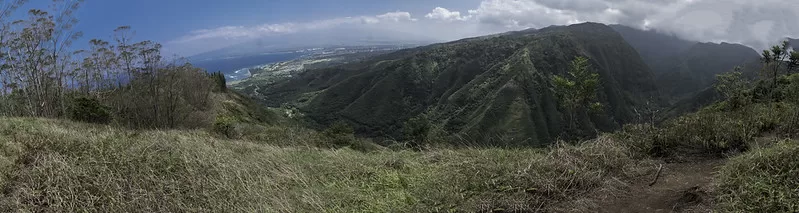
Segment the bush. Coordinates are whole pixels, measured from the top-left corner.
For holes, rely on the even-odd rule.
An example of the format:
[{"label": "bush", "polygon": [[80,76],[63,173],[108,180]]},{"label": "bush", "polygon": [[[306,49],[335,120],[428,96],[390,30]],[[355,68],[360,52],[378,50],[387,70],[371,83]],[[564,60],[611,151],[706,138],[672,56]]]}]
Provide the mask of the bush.
[{"label": "bush", "polygon": [[364,139],[357,138],[354,134],[354,129],[349,125],[342,121],[338,121],[322,132],[322,134],[324,139],[317,145],[324,148],[343,148],[347,147],[353,149],[361,151],[372,151],[378,149],[377,145],[371,142]]},{"label": "bush", "polygon": [[232,139],[237,138],[237,132],[236,134],[235,128],[236,120],[233,118],[226,116],[218,116],[215,121],[212,128],[212,132],[219,134]]},{"label": "bush", "polygon": [[111,118],[111,114],[109,108],[98,101],[97,99],[85,97],[80,97],[72,99],[68,110],[69,116],[72,120],[84,122],[91,123],[105,124],[110,122]]},{"label": "bush", "polygon": [[661,135],[663,130],[652,125],[648,124],[636,124],[634,125],[627,125],[622,128],[622,130],[611,135],[615,137],[614,138],[620,141],[624,141],[626,146],[628,146],[634,157],[641,158],[652,156],[658,157],[667,155],[661,141],[662,137]]},{"label": "bush", "polygon": [[717,201],[721,210],[732,212],[799,212],[799,177],[799,144],[795,141],[782,141],[773,147],[759,150],[755,150],[732,159],[722,167],[717,179],[719,184]]},{"label": "bush", "polygon": [[430,122],[426,116],[422,115],[410,119],[404,123],[403,128],[404,137],[408,144],[415,148],[420,148],[426,144],[428,139],[428,135],[431,130],[431,126]]},{"label": "bush", "polygon": [[752,104],[733,110],[729,111],[724,102],[706,108],[696,113],[685,115],[668,121],[657,127],[649,125],[629,125],[613,135],[631,145],[634,150],[645,155],[661,157],[676,154],[721,155],[733,152],[746,151],[749,147],[749,143],[757,137],[768,133],[783,136],[793,136],[797,131],[795,127],[799,127],[799,108],[793,104],[785,103],[764,103]]},{"label": "bush", "polygon": [[354,129],[346,123],[340,121],[335,123],[323,131],[322,133],[327,140],[319,144],[323,147],[332,148],[340,148],[350,146],[353,144],[356,139],[354,135]]}]

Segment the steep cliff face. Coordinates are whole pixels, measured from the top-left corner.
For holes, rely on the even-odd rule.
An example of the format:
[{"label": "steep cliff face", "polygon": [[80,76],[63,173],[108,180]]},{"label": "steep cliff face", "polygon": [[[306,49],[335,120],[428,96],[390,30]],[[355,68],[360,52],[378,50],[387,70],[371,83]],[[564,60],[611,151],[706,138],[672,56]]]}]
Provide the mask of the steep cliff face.
[{"label": "steep cliff face", "polygon": [[579,55],[589,58],[592,69],[600,75],[602,83],[598,97],[605,106],[602,113],[580,115],[578,119],[579,128],[586,130],[611,130],[635,118],[634,107],[644,100],[658,95],[650,70],[637,53],[616,31],[602,24],[587,23],[575,25],[524,31],[494,36],[476,38],[406,50],[378,57],[366,62],[307,72],[293,79],[259,91],[271,105],[290,101],[299,106],[312,119],[321,125],[326,125],[338,120],[349,121],[363,134],[399,137],[403,122],[421,114],[427,115],[433,123],[445,130],[473,141],[495,145],[547,145],[564,131],[565,122],[550,80],[553,75],[566,75],[569,62]]}]

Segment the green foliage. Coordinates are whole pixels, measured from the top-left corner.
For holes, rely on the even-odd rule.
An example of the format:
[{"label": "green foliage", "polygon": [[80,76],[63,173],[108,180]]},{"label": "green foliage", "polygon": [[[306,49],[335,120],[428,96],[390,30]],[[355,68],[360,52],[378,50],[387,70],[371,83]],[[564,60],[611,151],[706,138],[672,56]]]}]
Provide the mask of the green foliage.
[{"label": "green foliage", "polygon": [[761,149],[753,150],[740,156],[735,157],[722,167],[717,177],[718,186],[717,193],[719,194],[716,200],[721,210],[728,212],[799,212],[799,177],[799,144],[792,140],[785,140],[772,147]]},{"label": "green foliage", "polygon": [[354,134],[354,129],[347,123],[342,121],[338,121],[323,131],[322,134],[324,136],[322,140],[318,142],[318,146],[326,148],[350,148],[355,150],[364,151],[373,151],[379,149],[376,145],[370,142],[363,139],[357,138]]},{"label": "green foliage", "polygon": [[799,52],[795,51],[791,51],[788,61],[787,68],[789,72],[790,73],[795,70],[799,69]]},{"label": "green foliage", "polygon": [[601,110],[602,106],[597,100],[597,94],[600,84],[599,74],[591,71],[589,60],[581,56],[576,58],[571,62],[567,77],[553,76],[552,80],[556,94],[558,94],[560,103],[568,112],[569,118],[569,129],[574,128],[577,114],[589,110]]},{"label": "green foliage", "polygon": [[746,105],[750,102],[749,98],[745,92],[750,88],[749,82],[743,77],[743,73],[741,71],[742,67],[736,67],[735,71],[723,74],[717,74],[717,82],[714,86],[715,89],[724,96],[724,98],[728,100],[730,107],[735,108],[740,107]]},{"label": "green foliage", "polygon": [[342,121],[338,121],[326,129],[324,130],[323,134],[329,137],[333,137],[345,135],[352,135],[354,134],[354,130],[351,126],[346,123]]},{"label": "green foliage", "polygon": [[419,148],[425,145],[428,141],[428,137],[432,129],[432,125],[426,115],[421,115],[410,119],[403,124],[403,130],[405,138],[409,143],[412,147]]},{"label": "green foliage", "polygon": [[209,74],[210,79],[211,78],[215,85],[214,91],[225,92],[227,92],[227,85],[226,78],[222,72],[214,72]]},{"label": "green foliage", "polygon": [[[778,83],[777,81],[782,72],[789,73],[799,68],[799,66],[795,66],[799,63],[799,54],[791,49],[789,41],[785,40],[779,45],[772,46],[770,50],[764,50],[761,56],[761,62],[763,65],[761,72],[761,76],[767,79],[771,79],[772,90],[776,89]],[[770,94],[774,96],[774,93]]]},{"label": "green foliage", "polygon": [[657,127],[649,125],[627,125],[623,130],[614,134],[621,140],[629,142],[637,150],[648,156],[703,155],[720,155],[748,150],[755,138],[768,134],[784,136],[792,136],[799,133],[795,127],[799,127],[799,105],[784,103],[757,103],[743,106],[733,110],[726,106],[727,102],[723,102],[706,108],[701,111],[669,120]]},{"label": "green foliage", "polygon": [[[278,84],[250,82],[241,89],[275,108],[286,102],[293,103],[309,118],[323,126],[327,126],[340,119],[352,121],[353,128],[365,135],[392,138],[404,138],[403,122],[421,113],[425,113],[433,126],[472,144],[499,146],[547,146],[567,131],[565,127],[575,123],[585,135],[594,135],[598,131],[611,131],[635,119],[634,105],[656,94],[656,89],[651,74],[632,48],[611,28],[601,24],[586,23],[562,27],[551,27],[544,30],[519,32],[464,40],[399,51],[354,63],[315,70],[310,70]],[[552,75],[560,74],[564,79],[575,81],[566,74],[576,56],[590,57],[591,69],[587,72],[601,75],[596,84],[595,100],[581,106],[581,112],[567,117],[567,108],[558,106],[558,95],[554,93]],[[606,106],[593,108],[604,109],[602,114],[588,108],[596,102]],[[569,122],[573,116],[575,122]]]},{"label": "green foliage", "polygon": [[717,82],[714,86],[715,89],[722,94],[726,98],[731,98],[737,96],[742,95],[745,90],[748,86],[747,80],[743,78],[743,74],[741,71],[742,67],[736,67],[735,71],[727,73],[717,75]]},{"label": "green foliage", "polygon": [[177,65],[172,64],[157,69],[157,71],[141,73],[134,78],[124,87],[107,91],[103,101],[114,108],[120,124],[130,128],[145,129],[158,128],[162,129],[181,128],[207,128],[211,127],[214,117],[209,115],[214,108],[212,96],[215,85],[207,75],[205,71],[188,64]]},{"label": "green foliage", "polygon": [[110,122],[111,118],[111,109],[103,104],[95,98],[85,97],[78,97],[72,99],[68,109],[69,118],[76,121],[91,123],[105,124]]},{"label": "green foliage", "polygon": [[553,84],[555,85],[555,89],[560,96],[561,103],[565,107],[573,110],[585,105],[591,104],[589,103],[595,100],[600,81],[599,80],[599,74],[590,71],[590,65],[588,59],[584,57],[577,57],[571,62],[567,77],[553,76]]},{"label": "green foliage", "polygon": [[222,135],[228,138],[237,138],[236,127],[237,120],[234,118],[226,116],[218,116],[215,120],[212,127],[212,132]]},{"label": "green foliage", "polygon": [[780,79],[780,83],[776,92],[779,94],[780,99],[794,104],[799,104],[799,74],[794,74],[785,76]]}]

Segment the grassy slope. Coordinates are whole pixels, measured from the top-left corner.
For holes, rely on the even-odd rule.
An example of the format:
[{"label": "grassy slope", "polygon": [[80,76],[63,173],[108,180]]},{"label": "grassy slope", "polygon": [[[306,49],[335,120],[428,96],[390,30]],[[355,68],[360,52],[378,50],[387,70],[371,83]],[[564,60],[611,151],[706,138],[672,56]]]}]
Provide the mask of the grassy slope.
[{"label": "grassy slope", "polygon": [[328,139],[312,131],[284,126],[261,126],[256,135],[239,140],[220,139],[203,130],[163,131],[137,131],[56,120],[17,118],[0,118],[0,175],[0,211],[24,210],[35,211],[174,211],[359,212],[474,211],[499,209],[512,210],[550,210],[565,202],[582,199],[581,205],[591,206],[590,191],[625,191],[625,181],[652,177],[656,156],[677,159],[682,155],[736,156],[721,168],[716,179],[718,188],[714,194],[718,210],[752,212],[795,211],[799,198],[795,197],[797,162],[796,142],[789,139],[775,145],[754,143],[764,136],[782,138],[796,135],[799,122],[799,107],[785,102],[752,104],[730,111],[720,104],[666,123],[662,127],[630,126],[622,131],[574,146],[560,145],[544,149],[458,149],[442,148],[420,152],[379,149],[369,152],[341,149],[314,148]]},{"label": "grassy slope", "polygon": [[[365,150],[317,148],[339,139],[298,127],[234,94],[216,93],[213,98],[218,104],[214,116],[234,118],[239,126],[240,140],[223,139],[204,130],[137,131],[101,125],[93,125],[58,120],[0,117],[0,211],[96,211],[181,212],[185,211],[304,212],[372,212],[477,211],[498,209],[528,211],[549,210],[569,201],[586,200],[582,205],[591,206],[591,191],[625,191],[626,181],[651,177],[653,164],[661,158],[678,159],[686,154],[719,157],[733,156],[715,177],[718,188],[713,194],[719,210],[750,212],[796,211],[799,199],[796,195],[799,143],[789,139],[775,144],[760,144],[761,138],[791,138],[799,134],[799,106],[788,102],[751,103],[735,109],[721,103],[667,122],[659,127],[638,125],[576,145],[557,145],[544,149],[505,149],[441,148],[419,152],[402,150],[394,151],[377,146],[364,148],[370,141],[351,138],[350,147]],[[798,82],[792,79],[783,87],[790,88]]]},{"label": "grassy slope", "polygon": [[[245,141],[216,139],[204,131],[136,131],[55,120],[14,118],[1,118],[0,123],[0,169],[3,193],[0,197],[0,211],[22,210],[43,211],[196,211],[336,212],[385,212],[446,211],[452,209],[466,211],[489,210],[495,208],[534,210],[562,200],[569,199],[596,188],[604,187],[603,180],[611,176],[623,178],[631,174],[628,167],[641,163],[630,157],[629,150],[607,137],[579,146],[562,146],[548,150],[524,149],[445,149],[422,152],[402,151],[378,151],[365,153],[347,149],[331,150],[299,146],[281,147],[269,144],[279,141]],[[307,140],[314,137],[303,137],[298,140]]]},{"label": "grassy slope", "polygon": [[743,155],[733,158],[718,174],[719,193],[718,200],[720,204],[719,209],[732,212],[799,212],[799,163],[799,142],[792,140],[784,140],[771,147],[757,149]]}]

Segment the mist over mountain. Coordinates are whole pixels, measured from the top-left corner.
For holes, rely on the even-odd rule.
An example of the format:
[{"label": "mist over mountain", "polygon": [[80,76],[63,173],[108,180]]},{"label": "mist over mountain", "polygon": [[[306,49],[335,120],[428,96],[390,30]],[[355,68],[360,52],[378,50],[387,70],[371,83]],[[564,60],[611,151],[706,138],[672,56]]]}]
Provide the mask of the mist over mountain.
[{"label": "mist over mountain", "polygon": [[749,69],[745,70],[752,73],[759,68],[757,64],[760,56],[758,52],[751,48],[740,44],[723,43],[709,43],[685,40],[672,35],[652,30],[642,30],[620,25],[611,25],[614,29],[620,33],[630,45],[634,47],[654,73],[657,84],[663,93],[675,100],[686,98],[711,86],[715,81],[715,75],[731,71],[738,65]]}]

